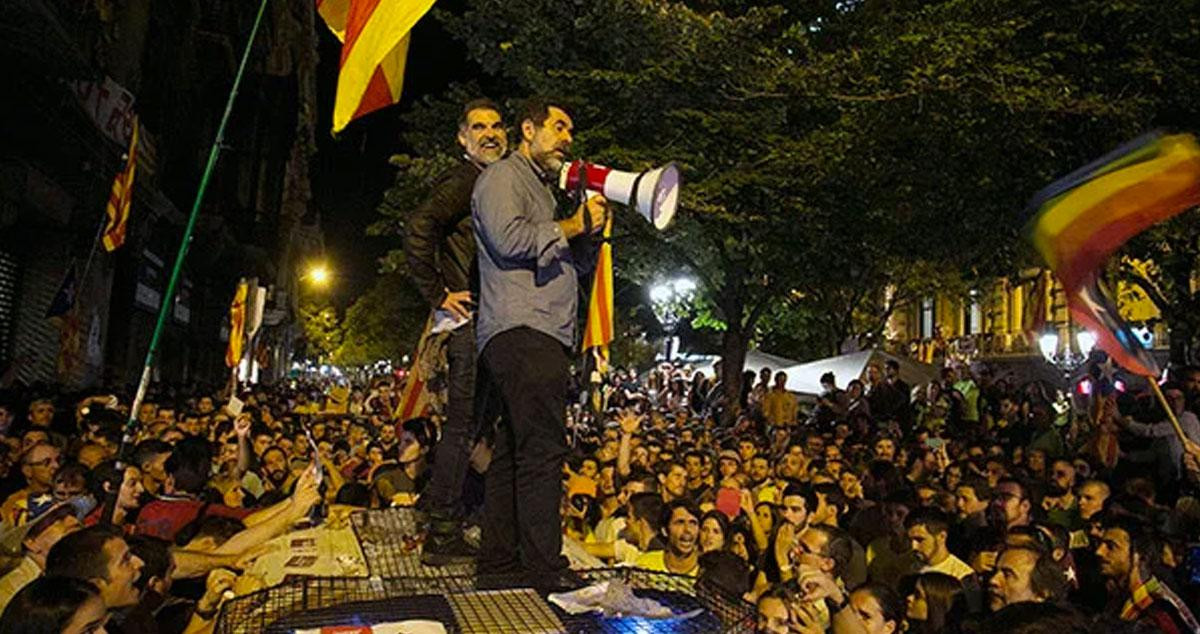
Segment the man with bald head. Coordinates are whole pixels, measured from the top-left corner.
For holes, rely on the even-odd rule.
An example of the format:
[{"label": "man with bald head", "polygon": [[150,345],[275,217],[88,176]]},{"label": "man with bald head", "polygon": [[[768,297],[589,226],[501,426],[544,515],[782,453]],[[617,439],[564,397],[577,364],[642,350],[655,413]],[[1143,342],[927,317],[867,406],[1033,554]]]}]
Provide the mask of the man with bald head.
[{"label": "man with bald head", "polygon": [[37,443],[24,452],[19,463],[21,471],[27,482],[27,486],[9,496],[0,507],[0,519],[6,526],[21,526],[31,517],[38,515],[55,503],[52,493],[54,476],[60,466],[60,449],[48,443]]}]

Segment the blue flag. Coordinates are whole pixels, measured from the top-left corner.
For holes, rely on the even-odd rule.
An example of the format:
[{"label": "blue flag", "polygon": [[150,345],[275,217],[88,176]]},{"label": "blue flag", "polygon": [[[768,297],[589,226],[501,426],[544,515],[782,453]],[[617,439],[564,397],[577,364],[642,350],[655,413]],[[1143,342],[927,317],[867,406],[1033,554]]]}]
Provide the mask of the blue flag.
[{"label": "blue flag", "polygon": [[73,306],[77,295],[78,285],[76,266],[73,261],[60,285],[59,289],[47,310],[45,317],[50,318],[62,316],[69,312]]}]

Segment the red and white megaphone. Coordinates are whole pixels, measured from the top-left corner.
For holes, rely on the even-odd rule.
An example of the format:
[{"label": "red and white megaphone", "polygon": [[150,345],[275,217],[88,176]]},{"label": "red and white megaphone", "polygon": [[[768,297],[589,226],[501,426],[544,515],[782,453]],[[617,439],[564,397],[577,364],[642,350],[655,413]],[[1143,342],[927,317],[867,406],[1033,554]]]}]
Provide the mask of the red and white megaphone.
[{"label": "red and white megaphone", "polygon": [[581,161],[575,161],[562,167],[559,177],[559,187],[567,191],[574,191],[580,186],[581,174],[584,188],[603,194],[607,199],[626,204],[635,209],[660,231],[670,224],[677,207],[680,182],[679,168],[673,162],[658,168],[638,173],[627,172]]}]

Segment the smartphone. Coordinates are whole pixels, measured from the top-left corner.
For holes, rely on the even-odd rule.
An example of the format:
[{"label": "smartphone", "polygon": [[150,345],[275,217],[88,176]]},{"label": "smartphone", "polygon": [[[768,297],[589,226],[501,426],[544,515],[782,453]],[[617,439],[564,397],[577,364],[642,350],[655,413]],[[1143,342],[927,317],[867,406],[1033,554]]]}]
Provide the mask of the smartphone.
[{"label": "smartphone", "polygon": [[928,437],[925,442],[926,447],[935,450],[940,449],[944,446],[945,442],[944,438],[936,437]]}]

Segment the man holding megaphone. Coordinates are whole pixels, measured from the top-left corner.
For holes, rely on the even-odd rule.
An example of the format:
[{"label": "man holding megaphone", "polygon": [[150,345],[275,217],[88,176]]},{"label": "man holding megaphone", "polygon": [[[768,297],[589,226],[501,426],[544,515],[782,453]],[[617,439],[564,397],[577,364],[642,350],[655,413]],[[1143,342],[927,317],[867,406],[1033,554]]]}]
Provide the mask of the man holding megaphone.
[{"label": "man holding megaphone", "polygon": [[578,280],[594,266],[598,242],[591,237],[603,231],[609,212],[607,200],[599,194],[584,201],[568,217],[556,219],[556,200],[552,190],[572,144],[573,121],[563,107],[545,99],[532,98],[518,118],[520,138],[518,150],[487,168],[476,182],[472,199],[480,277],[480,289],[477,336],[481,372],[486,372],[505,404],[486,481],[482,548],[476,570],[481,574],[523,574],[547,584],[568,567],[561,553],[561,469],[566,456],[565,417],[571,347],[575,347]]}]

